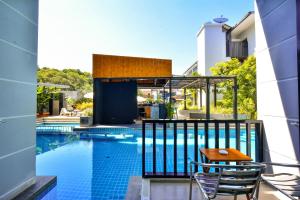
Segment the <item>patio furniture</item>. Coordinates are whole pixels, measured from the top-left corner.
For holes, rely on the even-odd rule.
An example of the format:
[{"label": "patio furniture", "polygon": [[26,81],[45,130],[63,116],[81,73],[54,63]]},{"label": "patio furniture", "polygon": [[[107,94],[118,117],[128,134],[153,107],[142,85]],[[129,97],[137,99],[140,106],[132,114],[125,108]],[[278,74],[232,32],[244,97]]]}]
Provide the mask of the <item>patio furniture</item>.
[{"label": "patio furniture", "polygon": [[66,108],[62,108],[60,112],[60,116],[72,116],[72,112],[68,111]]},{"label": "patio furniture", "polygon": [[[241,165],[231,165],[211,164],[207,164],[195,162],[190,162],[190,186],[189,199],[192,200],[192,188],[193,180],[197,180],[196,181],[205,200],[213,199],[220,195],[227,196],[234,196],[234,200],[236,200],[238,195],[246,195],[247,200],[256,199],[256,194],[259,183],[261,179],[261,175],[262,171],[265,166],[260,164],[248,162],[242,162]],[[207,172],[197,172],[193,173],[193,166],[202,166],[203,168],[216,169],[214,170],[210,170]]]},{"label": "patio furniture", "polygon": [[293,164],[273,163],[263,163],[268,167],[276,166],[285,168],[287,172],[281,173],[263,173],[262,176],[262,180],[269,185],[282,193],[291,199],[296,200],[300,199],[300,176],[288,172],[291,168],[295,168],[299,170],[300,170],[300,164]]}]

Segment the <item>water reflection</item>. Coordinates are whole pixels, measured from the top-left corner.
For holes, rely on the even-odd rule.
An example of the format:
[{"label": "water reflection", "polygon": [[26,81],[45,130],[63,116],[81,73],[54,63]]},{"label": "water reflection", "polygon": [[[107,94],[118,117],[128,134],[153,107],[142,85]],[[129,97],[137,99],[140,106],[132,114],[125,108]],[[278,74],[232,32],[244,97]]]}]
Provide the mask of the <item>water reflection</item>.
[{"label": "water reflection", "polygon": [[36,154],[39,154],[44,153],[48,151],[50,151],[67,144],[75,141],[79,140],[79,136],[74,134],[37,134],[36,143]]}]

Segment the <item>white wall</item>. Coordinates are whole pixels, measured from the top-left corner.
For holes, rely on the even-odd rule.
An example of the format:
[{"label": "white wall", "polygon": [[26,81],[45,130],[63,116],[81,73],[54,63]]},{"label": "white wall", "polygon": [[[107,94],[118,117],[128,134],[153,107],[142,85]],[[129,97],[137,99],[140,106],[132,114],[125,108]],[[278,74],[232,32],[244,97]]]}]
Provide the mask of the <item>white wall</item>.
[{"label": "white wall", "polygon": [[22,191],[35,181],[35,124],[36,102],[36,79],[37,57],[38,9],[38,0],[0,0],[0,95],[0,189],[0,199],[9,199],[15,196],[18,192]]},{"label": "white wall", "polygon": [[266,139],[264,145],[264,151],[265,159],[277,162],[299,162],[299,141],[299,126],[292,124],[299,121],[298,77],[297,74],[297,45],[296,22],[296,0],[279,0],[275,1],[261,0],[256,0],[255,8],[256,30],[256,45],[257,67],[257,87],[258,109],[258,118],[263,120],[266,133]]},{"label": "white wall", "polygon": [[198,69],[198,73],[202,75],[205,75],[205,33],[204,29],[205,27],[203,26],[197,36],[197,57]]},{"label": "white wall", "polygon": [[202,28],[197,36],[198,62],[198,70],[201,75],[211,75],[211,73],[210,68],[216,64],[216,63],[228,60],[226,56],[226,32],[222,32],[222,24],[210,23],[206,23]]}]

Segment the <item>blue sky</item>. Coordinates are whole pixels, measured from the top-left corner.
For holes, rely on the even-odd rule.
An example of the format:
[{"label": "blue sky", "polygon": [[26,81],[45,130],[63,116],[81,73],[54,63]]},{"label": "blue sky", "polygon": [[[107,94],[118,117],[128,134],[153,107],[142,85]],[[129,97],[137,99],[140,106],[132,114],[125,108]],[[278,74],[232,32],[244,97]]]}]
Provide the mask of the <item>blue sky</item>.
[{"label": "blue sky", "polygon": [[237,23],[247,12],[253,10],[254,4],[252,0],[41,0],[39,12],[39,39],[38,62],[40,68],[44,66],[58,68],[78,68],[84,71],[92,71],[92,53],[162,58],[173,59],[173,74],[180,74],[196,60],[196,35],[202,24],[222,14],[229,19],[228,24],[233,25]]}]

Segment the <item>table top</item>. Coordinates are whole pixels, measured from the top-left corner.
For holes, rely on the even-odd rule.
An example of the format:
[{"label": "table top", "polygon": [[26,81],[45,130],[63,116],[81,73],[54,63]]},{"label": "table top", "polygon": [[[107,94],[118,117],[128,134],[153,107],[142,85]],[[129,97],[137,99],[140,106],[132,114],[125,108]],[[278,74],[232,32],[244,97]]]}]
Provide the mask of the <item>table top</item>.
[{"label": "table top", "polygon": [[[205,155],[205,156],[209,161],[214,162],[231,162],[248,161],[252,161],[252,159],[248,156],[242,153],[238,150],[231,148],[210,148],[208,149],[200,149],[200,152]],[[227,155],[221,154],[220,155],[219,150],[225,150],[229,153]]]}]

